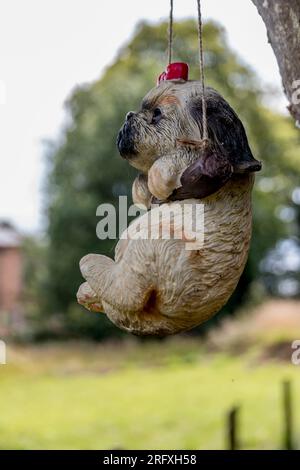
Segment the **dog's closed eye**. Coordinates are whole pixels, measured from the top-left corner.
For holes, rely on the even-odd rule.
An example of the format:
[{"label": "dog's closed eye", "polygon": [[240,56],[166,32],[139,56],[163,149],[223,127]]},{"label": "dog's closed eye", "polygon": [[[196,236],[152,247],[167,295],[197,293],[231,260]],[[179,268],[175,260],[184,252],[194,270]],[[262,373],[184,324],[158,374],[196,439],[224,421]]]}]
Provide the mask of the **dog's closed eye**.
[{"label": "dog's closed eye", "polygon": [[160,109],[161,108],[155,108],[153,112],[153,114],[151,124],[156,124],[160,121],[162,117],[162,113]]}]

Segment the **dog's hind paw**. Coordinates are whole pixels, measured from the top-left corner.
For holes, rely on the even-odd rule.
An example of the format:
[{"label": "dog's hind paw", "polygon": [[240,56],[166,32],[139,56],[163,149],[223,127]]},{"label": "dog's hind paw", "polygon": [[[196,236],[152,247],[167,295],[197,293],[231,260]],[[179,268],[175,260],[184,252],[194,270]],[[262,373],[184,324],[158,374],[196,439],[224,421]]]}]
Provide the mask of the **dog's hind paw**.
[{"label": "dog's hind paw", "polygon": [[77,295],[77,300],[80,305],[82,305],[89,310],[96,312],[103,312],[103,307],[101,301],[97,296],[95,292],[92,289],[86,281],[85,283],[81,284],[78,290]]}]

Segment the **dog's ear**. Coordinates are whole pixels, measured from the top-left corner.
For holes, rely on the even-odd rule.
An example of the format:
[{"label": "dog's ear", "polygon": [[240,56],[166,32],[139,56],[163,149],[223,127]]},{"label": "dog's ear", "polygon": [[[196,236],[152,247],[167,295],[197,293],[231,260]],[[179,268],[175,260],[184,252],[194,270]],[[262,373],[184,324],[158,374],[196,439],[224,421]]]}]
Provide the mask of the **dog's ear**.
[{"label": "dog's ear", "polygon": [[[178,139],[178,144],[187,146],[194,152],[199,155],[198,159],[184,171],[181,177],[181,182],[182,186],[174,191],[169,199],[171,200],[193,198],[202,198],[206,197],[220,189],[230,178],[234,174],[253,172],[261,170],[261,163],[254,158],[250,149],[244,127],[237,115],[227,102],[214,89],[206,88],[206,97],[208,133],[208,141],[204,142],[188,139]],[[191,117],[196,123],[196,124],[202,136],[202,99],[198,96],[193,96],[189,104],[189,109]]]},{"label": "dog's ear", "polygon": [[[227,161],[233,168],[233,173],[242,173],[258,171],[261,169],[261,163],[254,158],[250,149],[244,126],[235,112],[225,100],[225,99],[213,89],[209,87],[206,90],[207,119],[209,140],[212,146],[215,150],[215,154],[219,159]],[[189,106],[191,116],[196,122],[202,134],[202,98],[198,96],[191,99]]]},{"label": "dog's ear", "polygon": [[184,171],[180,178],[181,186],[173,191],[172,195],[168,198],[171,200],[181,200],[191,198],[203,198],[208,196],[219,190],[229,179],[233,173],[233,168],[229,161],[221,155],[217,153],[215,149],[210,145],[205,143],[194,147],[194,151],[199,153],[199,158]]}]

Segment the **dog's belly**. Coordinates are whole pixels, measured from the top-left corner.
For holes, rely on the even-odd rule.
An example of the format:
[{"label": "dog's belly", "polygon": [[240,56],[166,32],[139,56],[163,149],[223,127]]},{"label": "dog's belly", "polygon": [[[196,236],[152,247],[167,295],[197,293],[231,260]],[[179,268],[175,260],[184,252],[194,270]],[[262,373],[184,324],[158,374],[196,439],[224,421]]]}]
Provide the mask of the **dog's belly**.
[{"label": "dog's belly", "polygon": [[[233,178],[217,193],[203,200],[189,200],[165,204],[175,213],[171,225],[171,239],[163,239],[162,234],[169,235],[170,219],[165,217],[167,211],[162,208],[163,216],[161,220],[154,218],[149,225],[149,213],[139,218],[124,233],[116,248],[116,270],[114,276],[119,277],[119,290],[115,294],[117,300],[107,299],[104,291],[101,298],[105,311],[112,321],[122,328],[137,334],[154,334],[163,335],[175,333],[189,329],[211,318],[228,300],[235,288],[246,263],[251,235],[251,191],[254,177],[246,175]],[[179,222],[183,207],[189,206],[187,217],[193,213],[199,215],[204,208],[203,227],[200,220],[197,230],[196,242],[186,241],[191,239],[184,234],[183,239],[178,239],[182,228]],[[119,300],[124,294],[125,285],[132,285],[132,296],[134,296],[140,282],[141,303],[129,308]],[[188,235],[195,235],[195,231],[189,225]],[[152,228],[151,239],[145,239],[149,232]],[[158,238],[153,240],[153,233]]]}]

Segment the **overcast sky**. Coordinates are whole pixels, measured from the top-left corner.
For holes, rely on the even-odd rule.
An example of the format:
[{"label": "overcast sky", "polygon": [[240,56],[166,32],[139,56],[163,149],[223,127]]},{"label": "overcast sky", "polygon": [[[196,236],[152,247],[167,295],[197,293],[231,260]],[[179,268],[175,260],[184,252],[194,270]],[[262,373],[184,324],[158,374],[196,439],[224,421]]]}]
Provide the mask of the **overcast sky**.
[{"label": "overcast sky", "polygon": [[[130,38],[137,22],[142,19],[157,20],[168,16],[169,0],[29,0],[0,0],[0,156],[1,160],[0,177],[0,219],[9,219],[24,231],[37,231],[41,226],[41,185],[44,169],[42,139],[55,138],[64,120],[63,103],[75,85],[99,78],[104,68],[112,62],[119,47]],[[263,83],[280,88],[281,83],[276,61],[267,40],[265,28],[251,0],[201,0],[204,19],[211,18],[220,22],[226,28],[230,45],[255,69]],[[196,15],[196,0],[174,0],[176,18]],[[281,92],[272,105],[284,112],[286,102]]]}]

